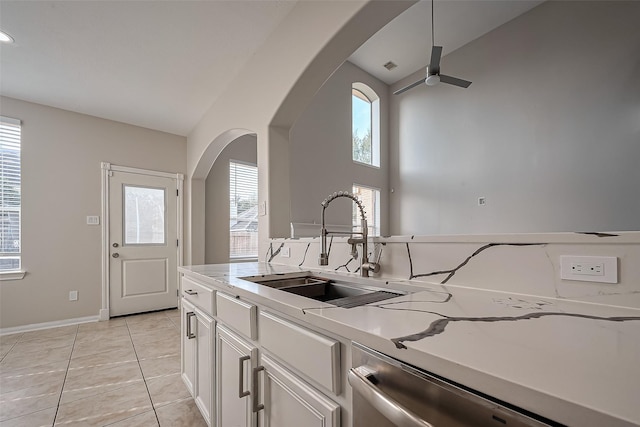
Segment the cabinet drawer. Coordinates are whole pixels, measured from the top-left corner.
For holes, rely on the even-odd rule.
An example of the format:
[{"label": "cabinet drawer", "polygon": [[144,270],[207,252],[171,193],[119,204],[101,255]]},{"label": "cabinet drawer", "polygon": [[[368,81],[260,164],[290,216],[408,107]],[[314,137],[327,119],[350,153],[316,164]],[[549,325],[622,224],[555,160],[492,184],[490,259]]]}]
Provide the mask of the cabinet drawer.
[{"label": "cabinet drawer", "polygon": [[334,340],[268,313],[260,312],[260,342],[262,346],[290,365],[336,394],[340,394],[340,343]]},{"label": "cabinet drawer", "polygon": [[207,314],[211,316],[215,316],[215,298],[216,292],[212,289],[204,285],[202,285],[186,277],[182,277],[181,287],[182,291],[182,295],[184,299],[200,308]]},{"label": "cabinet drawer", "polygon": [[217,316],[222,322],[249,338],[253,340],[257,339],[257,321],[256,314],[257,310],[256,306],[240,300],[230,295],[219,292],[216,302],[217,306]]}]

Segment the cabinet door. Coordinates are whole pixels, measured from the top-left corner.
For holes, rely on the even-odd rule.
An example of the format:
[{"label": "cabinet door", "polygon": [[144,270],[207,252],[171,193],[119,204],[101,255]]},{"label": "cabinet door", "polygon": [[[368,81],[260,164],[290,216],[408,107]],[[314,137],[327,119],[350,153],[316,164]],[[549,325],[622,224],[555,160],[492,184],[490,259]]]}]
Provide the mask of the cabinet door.
[{"label": "cabinet door", "polygon": [[197,309],[196,310],[196,357],[197,363],[196,368],[195,401],[209,427],[213,425],[213,410],[214,360],[214,343],[215,325],[212,319]]},{"label": "cabinet door", "polygon": [[195,314],[195,306],[182,299],[181,310],[181,376],[190,394],[194,397],[195,387],[196,353],[196,340],[195,329],[196,325]]},{"label": "cabinet door", "polygon": [[233,332],[218,324],[216,335],[216,377],[217,425],[227,427],[255,427],[257,418],[251,409],[250,383],[252,370],[257,365],[257,348],[247,343]]},{"label": "cabinet door", "polygon": [[311,427],[340,427],[340,406],[316,390],[279,363],[267,356],[261,355],[261,364],[264,368],[263,384],[264,414],[264,427],[300,426]]}]

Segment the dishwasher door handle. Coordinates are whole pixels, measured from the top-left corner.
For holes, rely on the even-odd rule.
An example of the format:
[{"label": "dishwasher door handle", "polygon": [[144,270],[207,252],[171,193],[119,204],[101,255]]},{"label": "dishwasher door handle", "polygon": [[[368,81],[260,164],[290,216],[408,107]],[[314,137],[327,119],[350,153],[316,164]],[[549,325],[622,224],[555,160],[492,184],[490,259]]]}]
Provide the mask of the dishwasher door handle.
[{"label": "dishwasher door handle", "polygon": [[368,403],[382,414],[398,427],[434,427],[434,426],[397,402],[369,381],[366,377],[376,373],[376,372],[367,366],[361,366],[359,367],[350,369],[348,376],[348,381],[354,390],[362,396]]}]

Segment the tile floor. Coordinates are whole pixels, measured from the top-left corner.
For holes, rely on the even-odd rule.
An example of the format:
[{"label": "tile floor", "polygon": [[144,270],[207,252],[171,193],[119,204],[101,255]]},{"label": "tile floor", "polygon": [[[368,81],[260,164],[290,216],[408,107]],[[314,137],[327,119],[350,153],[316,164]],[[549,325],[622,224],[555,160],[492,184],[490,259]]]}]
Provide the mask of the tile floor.
[{"label": "tile floor", "polygon": [[180,310],[165,311],[117,318],[105,322],[89,323],[10,335],[0,337],[0,427],[82,426],[145,427],[150,426],[173,427],[197,427],[206,425],[180,377]]}]

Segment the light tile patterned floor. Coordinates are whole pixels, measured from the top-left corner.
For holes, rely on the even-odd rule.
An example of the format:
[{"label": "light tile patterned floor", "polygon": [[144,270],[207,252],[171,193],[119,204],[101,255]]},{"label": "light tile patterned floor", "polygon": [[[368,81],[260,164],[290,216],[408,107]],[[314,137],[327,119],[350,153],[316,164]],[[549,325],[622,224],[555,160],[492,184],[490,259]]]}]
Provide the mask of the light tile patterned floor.
[{"label": "light tile patterned floor", "polygon": [[0,427],[93,426],[132,427],[136,426],[193,427],[207,426],[180,378],[180,313],[178,309],[124,317],[104,322],[90,323],[10,335],[0,337]]}]

